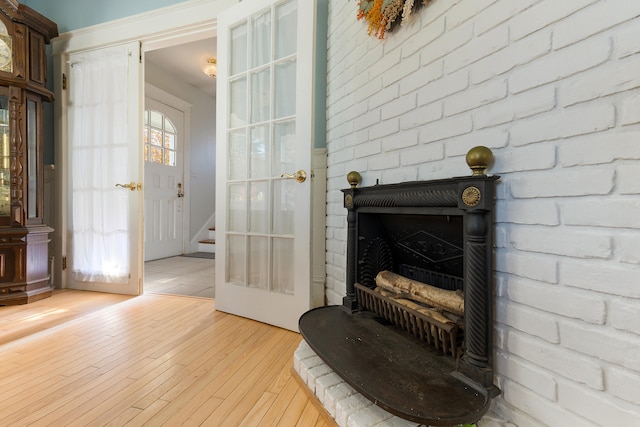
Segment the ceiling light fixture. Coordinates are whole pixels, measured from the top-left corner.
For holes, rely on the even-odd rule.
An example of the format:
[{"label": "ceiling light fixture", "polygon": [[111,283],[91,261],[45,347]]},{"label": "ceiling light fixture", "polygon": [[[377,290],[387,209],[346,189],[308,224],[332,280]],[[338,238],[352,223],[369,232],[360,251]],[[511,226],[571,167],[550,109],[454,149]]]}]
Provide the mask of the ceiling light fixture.
[{"label": "ceiling light fixture", "polygon": [[203,72],[210,77],[215,78],[217,74],[217,62],[215,58],[213,58],[207,60],[207,64],[203,67]]}]

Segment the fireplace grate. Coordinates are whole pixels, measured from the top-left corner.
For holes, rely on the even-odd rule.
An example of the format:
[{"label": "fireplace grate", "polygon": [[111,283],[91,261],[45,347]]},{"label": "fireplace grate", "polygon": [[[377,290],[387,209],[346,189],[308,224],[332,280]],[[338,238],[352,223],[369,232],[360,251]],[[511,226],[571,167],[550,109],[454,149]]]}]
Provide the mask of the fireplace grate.
[{"label": "fireplace grate", "polygon": [[400,264],[399,269],[399,274],[410,279],[429,284],[445,290],[464,290],[463,279],[459,277],[431,271],[417,267],[404,264]]},{"label": "fireplace grate", "polygon": [[418,338],[442,353],[456,358],[458,354],[458,334],[463,331],[455,324],[446,324],[402,305],[392,299],[378,293],[358,283],[355,283],[356,292],[358,301],[363,309],[368,310],[403,329],[414,337]]}]

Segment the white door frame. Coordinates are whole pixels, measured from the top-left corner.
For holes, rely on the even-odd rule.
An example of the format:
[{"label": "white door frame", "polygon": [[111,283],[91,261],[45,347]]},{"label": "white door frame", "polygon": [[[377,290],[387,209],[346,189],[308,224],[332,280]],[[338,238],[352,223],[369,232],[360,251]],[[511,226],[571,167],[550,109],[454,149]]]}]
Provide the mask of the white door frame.
[{"label": "white door frame", "polygon": [[183,114],[183,133],[181,142],[183,153],[183,189],[186,189],[183,201],[182,246],[184,251],[190,247],[190,206],[191,192],[190,145],[190,134],[191,113],[192,105],[184,100],[173,95],[149,83],[145,83],[145,104],[144,108],[146,109],[146,98],[150,98],[182,112]]},{"label": "white door frame", "polygon": [[61,260],[67,256],[67,246],[68,242],[66,220],[68,214],[66,204],[68,197],[66,178],[62,172],[68,167],[66,163],[68,134],[66,112],[63,107],[64,93],[63,85],[66,79],[64,75],[66,55],[70,53],[99,48],[135,40],[142,42],[143,51],[168,47],[217,36],[217,15],[223,10],[238,2],[238,0],[218,0],[202,1],[197,0],[186,2],[121,19],[61,34],[52,41],[53,77],[53,84],[55,96],[54,111],[55,135],[54,133],[56,166],[55,189],[58,196],[55,207],[57,213],[53,239],[54,245],[54,254],[60,254],[54,261],[53,269],[54,283],[58,283],[65,287],[67,271]]}]

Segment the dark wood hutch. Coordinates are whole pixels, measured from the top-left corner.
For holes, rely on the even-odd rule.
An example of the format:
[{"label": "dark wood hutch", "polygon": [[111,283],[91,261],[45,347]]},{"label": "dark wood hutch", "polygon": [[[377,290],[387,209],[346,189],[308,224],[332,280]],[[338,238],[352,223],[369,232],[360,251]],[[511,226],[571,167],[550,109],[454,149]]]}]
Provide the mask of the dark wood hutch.
[{"label": "dark wood hutch", "polygon": [[53,101],[53,93],[46,88],[46,54],[45,45],[58,35],[57,25],[25,5],[19,4],[17,0],[0,0],[0,305],[24,304],[50,296],[53,290],[50,281],[48,254],[49,235],[53,230],[44,223],[43,216],[44,204],[43,189],[44,185],[43,168],[43,102]]}]

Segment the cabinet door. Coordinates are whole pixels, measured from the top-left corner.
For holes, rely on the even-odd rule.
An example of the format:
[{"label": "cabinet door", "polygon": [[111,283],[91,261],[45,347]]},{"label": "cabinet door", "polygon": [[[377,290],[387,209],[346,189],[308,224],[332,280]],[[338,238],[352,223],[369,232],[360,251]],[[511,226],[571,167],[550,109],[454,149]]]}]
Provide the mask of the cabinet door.
[{"label": "cabinet door", "polygon": [[31,83],[40,86],[44,86],[46,78],[46,55],[45,40],[42,35],[30,29],[29,34],[29,78]]},{"label": "cabinet door", "polygon": [[26,178],[25,213],[27,225],[37,225],[43,223],[43,194],[42,190],[44,185],[43,176],[43,146],[41,130],[43,127],[43,108],[41,99],[37,96],[28,94],[26,97],[26,165]]}]

